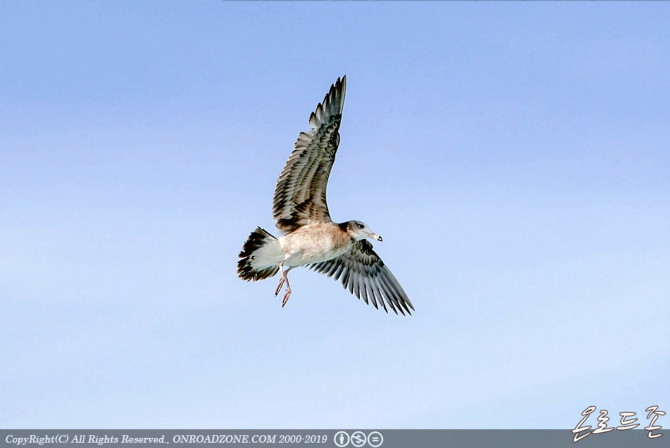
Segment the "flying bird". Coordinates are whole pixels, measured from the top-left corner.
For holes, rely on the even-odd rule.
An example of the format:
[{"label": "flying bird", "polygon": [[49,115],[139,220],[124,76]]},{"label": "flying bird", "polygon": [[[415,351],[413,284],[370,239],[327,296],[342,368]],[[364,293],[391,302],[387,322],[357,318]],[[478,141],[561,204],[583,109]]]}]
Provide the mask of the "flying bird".
[{"label": "flying bird", "polygon": [[410,314],[414,308],[407,295],[395,277],[373,249],[368,239],[382,241],[382,237],[358,219],[335,224],[331,219],[326,199],[327,182],[334,162],[340,139],[339,132],[346,88],[346,75],[331,86],[329,92],[311,115],[309,121],[311,129],[300,134],[293,150],[278,179],[273,200],[273,214],[278,230],[284,234],[279,239],[259,227],[252,232],[239,255],[237,274],[245,281],[255,281],[269,278],[280,272],[280,278],[274,295],[279,294],[285,283],[286,288],[281,307],[287,303],[291,294],[288,273],[293,267],[306,266],[316,271],[341,280],[344,287],[367,303],[372,302],[376,309],[380,304],[387,313],[387,304],[395,313]]}]

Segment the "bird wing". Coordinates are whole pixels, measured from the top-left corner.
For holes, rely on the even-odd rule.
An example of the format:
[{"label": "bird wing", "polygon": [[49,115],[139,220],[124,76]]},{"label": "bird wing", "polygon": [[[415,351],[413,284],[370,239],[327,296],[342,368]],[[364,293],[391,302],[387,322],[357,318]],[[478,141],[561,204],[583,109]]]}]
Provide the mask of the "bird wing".
[{"label": "bird wing", "polygon": [[339,132],[346,87],[346,75],[333,84],[328,93],[312,114],[309,121],[311,127],[309,131],[300,133],[294,149],[280,175],[275,190],[273,202],[273,212],[277,227],[282,231],[288,232],[312,222],[331,222],[326,200],[326,189],[329,176],[340,140]]},{"label": "bird wing", "polygon": [[358,297],[363,299],[367,304],[370,300],[377,309],[379,302],[387,313],[386,303],[397,315],[398,311],[404,315],[406,310],[409,315],[414,308],[404,290],[395,277],[373,249],[372,244],[366,240],[358,240],[353,246],[350,252],[330,260],[310,265],[309,268],[332,277],[336,280],[341,277],[343,286]]}]

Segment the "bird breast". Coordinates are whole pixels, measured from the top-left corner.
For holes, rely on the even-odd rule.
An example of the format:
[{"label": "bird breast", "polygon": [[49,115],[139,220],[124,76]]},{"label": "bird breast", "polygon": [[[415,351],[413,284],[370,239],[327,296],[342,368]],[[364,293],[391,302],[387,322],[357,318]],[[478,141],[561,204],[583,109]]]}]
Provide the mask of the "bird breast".
[{"label": "bird breast", "polygon": [[284,266],[292,267],[321,262],[337,257],[347,252],[351,249],[353,242],[347,233],[343,231],[337,226],[331,223],[313,223],[301,227],[287,234],[283,237],[279,238],[282,250],[286,256]]}]

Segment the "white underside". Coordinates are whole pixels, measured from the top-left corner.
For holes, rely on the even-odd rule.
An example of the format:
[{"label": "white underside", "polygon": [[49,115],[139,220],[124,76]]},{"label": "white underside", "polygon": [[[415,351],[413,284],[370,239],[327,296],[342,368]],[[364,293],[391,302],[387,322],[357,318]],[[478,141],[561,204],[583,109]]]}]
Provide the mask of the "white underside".
[{"label": "white underside", "polygon": [[284,266],[293,267],[325,261],[339,256],[350,250],[352,245],[351,241],[348,237],[341,235],[340,230],[336,228],[331,224],[321,223],[317,223],[304,226],[278,239],[285,257]]}]

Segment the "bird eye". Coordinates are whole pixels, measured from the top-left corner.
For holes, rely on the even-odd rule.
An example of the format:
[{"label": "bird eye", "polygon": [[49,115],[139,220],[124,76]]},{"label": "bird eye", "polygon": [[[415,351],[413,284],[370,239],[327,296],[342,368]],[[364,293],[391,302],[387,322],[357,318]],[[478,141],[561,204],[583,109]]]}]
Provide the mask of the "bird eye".
[{"label": "bird eye", "polygon": [[361,223],[357,223],[359,229],[363,229],[364,227],[365,226]]}]

